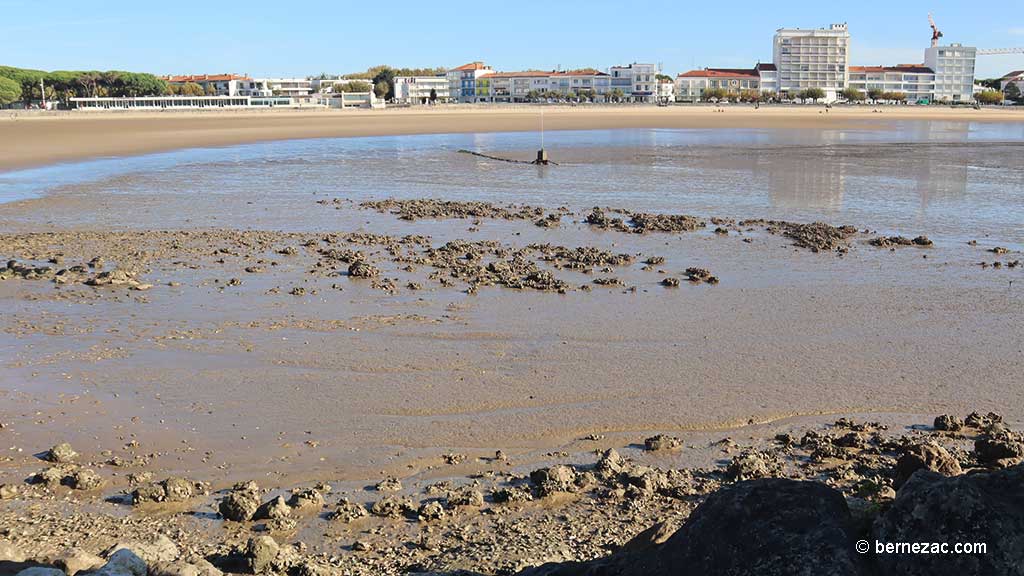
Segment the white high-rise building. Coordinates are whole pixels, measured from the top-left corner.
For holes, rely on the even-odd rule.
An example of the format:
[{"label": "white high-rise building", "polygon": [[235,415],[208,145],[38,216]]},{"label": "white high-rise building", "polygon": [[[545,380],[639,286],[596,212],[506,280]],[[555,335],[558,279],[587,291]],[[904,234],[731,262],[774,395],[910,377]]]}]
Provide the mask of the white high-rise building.
[{"label": "white high-rise building", "polygon": [[828,29],[778,29],[774,37],[774,63],[778,70],[778,92],[795,97],[799,91],[809,88],[821,88],[825,93],[825,101],[834,101],[839,93],[847,86],[849,74],[848,70],[850,35],[846,24],[832,24]]},{"label": "white high-rise building", "polygon": [[935,46],[927,48],[925,52],[925,66],[931,69],[935,74],[934,101],[968,101],[973,100],[973,94],[976,48],[963,46],[958,43],[945,46]]}]

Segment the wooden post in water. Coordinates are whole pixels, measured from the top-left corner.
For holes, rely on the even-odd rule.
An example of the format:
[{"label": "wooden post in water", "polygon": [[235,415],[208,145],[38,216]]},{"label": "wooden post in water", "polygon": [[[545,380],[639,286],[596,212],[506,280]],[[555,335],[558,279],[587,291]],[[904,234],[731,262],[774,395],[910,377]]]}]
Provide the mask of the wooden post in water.
[{"label": "wooden post in water", "polygon": [[540,134],[541,138],[541,148],[538,150],[536,160],[532,163],[539,165],[549,165],[548,155],[544,147],[544,133],[543,110],[542,108],[540,112],[541,126]]}]

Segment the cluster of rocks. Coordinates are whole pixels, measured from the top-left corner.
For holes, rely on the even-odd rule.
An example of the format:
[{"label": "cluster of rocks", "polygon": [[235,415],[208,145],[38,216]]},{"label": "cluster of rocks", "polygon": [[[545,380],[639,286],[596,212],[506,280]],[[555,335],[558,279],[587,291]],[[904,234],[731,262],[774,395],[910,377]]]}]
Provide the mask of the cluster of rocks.
[{"label": "cluster of rocks", "polygon": [[814,252],[829,251],[846,252],[849,248],[849,238],[858,232],[854,226],[834,226],[819,222],[804,224],[780,221],[772,221],[767,224],[770,233],[779,233],[793,240],[795,246],[809,249]]},{"label": "cluster of rocks", "polygon": [[[599,207],[594,207],[584,220],[589,225],[599,229],[641,234],[652,232],[669,232],[673,233],[694,231],[706,226],[705,222],[693,216],[669,214],[653,214],[638,212],[630,212],[623,210],[603,209]],[[606,212],[619,213],[629,217],[628,222],[619,217],[609,216]]]},{"label": "cluster of rocks", "polygon": [[359,207],[395,214],[401,219],[411,221],[427,218],[432,219],[441,219],[456,218],[460,219],[479,218],[514,220],[536,220],[538,225],[547,226],[556,225],[562,214],[569,213],[565,207],[547,215],[543,208],[525,205],[519,206],[515,205],[499,206],[488,202],[472,201],[451,201],[432,199],[412,199],[406,200],[388,199],[377,201],[362,202]]},{"label": "cluster of rocks", "polygon": [[[328,562],[332,566],[359,566],[360,558],[388,563],[379,573],[408,572],[415,567],[444,568],[453,552],[472,553],[459,528],[492,518],[494,534],[485,555],[501,554],[501,541],[517,534],[512,518],[528,517],[555,505],[547,537],[559,538],[558,522],[572,522],[584,534],[612,518],[629,519],[629,532],[609,533],[591,542],[580,542],[568,558],[593,558],[602,546],[622,544],[644,526],[664,520],[613,555],[594,562],[550,565],[529,574],[661,574],[662,555],[696,567],[697,573],[734,573],[733,554],[754,572],[798,560],[829,571],[832,564],[817,564],[836,555],[837,537],[911,535],[905,520],[889,517],[897,507],[909,515],[908,493],[928,508],[945,496],[931,485],[946,477],[976,506],[992,511],[995,489],[974,478],[1011,474],[997,483],[1000,491],[1019,479],[1019,465],[1024,459],[1024,438],[994,413],[973,413],[964,418],[941,414],[930,429],[892,435],[883,424],[839,419],[829,427],[805,430],[801,435],[783,434],[745,447],[727,438],[713,444],[725,456],[716,467],[679,469],[656,467],[649,462],[689,449],[680,438],[660,433],[643,440],[646,462],[638,463],[609,448],[592,464],[550,464],[523,475],[500,469],[480,476],[470,485],[457,486],[448,481],[428,486],[418,498],[398,478],[386,477],[374,486],[380,497],[365,504],[341,497],[328,504],[329,486],[323,484],[272,495],[253,482],[240,483],[224,493],[215,507],[229,524],[227,533],[248,538],[210,549],[203,554],[218,570],[278,573],[325,569],[324,560],[302,555],[302,544],[282,545],[265,533],[293,534],[300,523],[324,519],[344,532],[361,533],[352,546],[355,558]],[[209,492],[206,484],[174,477],[158,482],[141,482],[131,494],[135,504],[184,502]],[[388,542],[406,522],[418,523],[423,531],[415,564]],[[69,445],[59,444],[41,456],[56,466],[72,466],[79,457]],[[788,542],[796,556],[777,557],[775,544]],[[531,528],[517,545],[529,547],[540,535]],[[726,512],[734,527],[730,532],[713,520]],[[718,550],[702,560],[692,542],[701,542],[702,550]],[[524,564],[504,563],[503,573],[514,573]],[[775,543],[748,549],[746,540]],[[617,572],[634,564],[648,572]],[[839,524],[822,521],[821,515],[838,517]],[[394,526],[393,536],[386,536],[381,526]],[[486,477],[494,482],[489,488],[479,482]],[[498,566],[493,559],[475,566]],[[144,548],[131,549],[145,560]],[[983,517],[970,512],[971,523]],[[707,499],[692,515],[692,506]],[[538,506],[530,502],[555,498]],[[672,535],[684,517],[683,527]]]},{"label": "cluster of rocks", "polygon": [[[800,481],[781,477],[781,468],[768,469],[763,465],[774,457],[747,451],[732,459],[726,474],[735,482],[713,493],[697,507],[674,533],[663,524],[653,526],[609,556],[586,562],[553,563],[522,571],[519,576],[651,576],[725,574],[739,576],[793,573],[793,566],[800,566],[800,573],[860,576],[995,574],[1017,573],[1024,554],[1024,541],[1018,537],[1024,527],[1024,443],[1021,436],[1006,429],[998,415],[973,413],[965,419],[943,414],[934,421],[937,437],[953,439],[965,431],[977,432],[974,453],[955,456],[935,441],[882,440],[878,425],[839,421],[834,428],[850,432],[828,437],[817,434],[806,435],[800,442],[820,448],[829,444],[861,452],[892,452],[902,454],[894,468],[883,471],[896,488],[874,507],[853,506],[859,499],[813,478]],[[930,548],[931,554],[877,552],[874,543],[985,544],[985,550],[954,554]],[[791,437],[777,439],[784,444],[797,445]]]},{"label": "cluster of rocks", "polygon": [[97,554],[75,547],[70,547],[31,558],[12,544],[0,540],[0,565],[4,565],[4,572],[24,576],[222,576],[223,572],[201,556],[183,553],[171,539],[161,534],[149,541],[118,543]]},{"label": "cluster of rocks", "polygon": [[930,247],[934,243],[926,236],[918,236],[912,239],[896,235],[898,236],[885,236],[873,238],[869,242],[870,245],[883,248],[893,248],[903,246],[909,246]]},{"label": "cluster of rocks", "polygon": [[136,290],[146,290],[153,287],[138,280],[136,272],[120,269],[96,272],[90,268],[97,267],[102,268],[103,264],[102,259],[95,258],[87,265],[78,265],[58,269],[48,265],[40,265],[24,264],[14,260],[8,261],[5,268],[0,269],[0,281],[15,278],[26,280],[43,280],[50,281],[56,284],[81,284],[94,287],[113,286],[123,286]]}]

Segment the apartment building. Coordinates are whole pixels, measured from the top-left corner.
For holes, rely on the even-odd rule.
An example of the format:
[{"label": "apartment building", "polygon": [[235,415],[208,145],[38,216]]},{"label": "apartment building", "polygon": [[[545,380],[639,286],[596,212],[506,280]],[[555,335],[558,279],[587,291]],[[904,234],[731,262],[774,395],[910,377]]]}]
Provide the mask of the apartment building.
[{"label": "apartment building", "polygon": [[675,92],[677,100],[695,102],[704,99],[704,92],[710,89],[720,89],[732,93],[737,94],[745,90],[761,91],[761,78],[757,69],[704,68],[706,69],[689,71],[678,75],[675,81]]},{"label": "apartment building", "polygon": [[446,77],[449,83],[449,96],[452,101],[467,103],[485,101],[488,91],[488,81],[478,82],[483,77],[495,73],[493,69],[482,62],[471,62],[448,71]]},{"label": "apartment building", "polygon": [[934,101],[948,101],[952,102],[973,100],[975,63],[977,49],[973,47],[966,47],[959,44],[952,44],[944,46],[934,46],[926,49],[924,65],[934,71],[935,78]]},{"label": "apartment building", "polygon": [[902,64],[895,66],[851,66],[849,72],[849,87],[856,89],[865,94],[873,90],[880,90],[884,92],[896,92],[906,94],[907,102],[932,101],[935,91],[935,75],[932,69],[919,64]]},{"label": "apartment building", "polygon": [[425,104],[431,101],[442,102],[449,102],[450,92],[450,83],[447,76],[420,76],[416,77],[398,77],[394,78],[395,101],[410,104]]},{"label": "apartment building", "polygon": [[611,76],[598,70],[586,69],[570,71],[538,71],[498,72],[485,75],[479,79],[479,85],[486,86],[487,92],[480,101],[505,103],[526,102],[540,95],[554,93],[567,97],[590,97],[605,98],[611,91]]},{"label": "apartment building", "polygon": [[825,101],[834,101],[839,93],[847,86],[849,75],[849,55],[850,35],[846,24],[832,24],[829,28],[811,29],[778,29],[774,37],[773,48],[773,61],[778,73],[778,93],[786,95],[795,96],[801,91],[808,88],[820,88],[826,93]]},{"label": "apartment building", "polygon": [[196,84],[202,87],[206,95],[213,96],[228,96],[232,97],[243,96],[262,96],[269,95],[265,84],[246,76],[231,74],[205,75],[188,75],[166,76],[162,78],[170,85],[181,86],[188,84]]},{"label": "apartment building", "polygon": [[611,90],[618,89],[622,91],[628,99],[638,102],[653,102],[657,99],[658,81],[656,77],[658,73],[658,67],[654,64],[633,63],[626,66],[613,66],[608,70],[611,77]]}]

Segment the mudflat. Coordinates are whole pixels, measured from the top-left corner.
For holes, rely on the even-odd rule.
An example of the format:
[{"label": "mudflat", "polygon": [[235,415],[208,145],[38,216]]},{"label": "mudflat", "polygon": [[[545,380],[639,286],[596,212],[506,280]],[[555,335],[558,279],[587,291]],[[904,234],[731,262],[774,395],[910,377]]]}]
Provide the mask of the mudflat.
[{"label": "mudflat", "polygon": [[967,108],[869,106],[824,108],[819,106],[762,106],[732,105],[719,108],[712,106],[676,106],[661,108],[646,106],[508,106],[466,106],[432,109],[421,108],[368,111],[297,110],[170,112],[76,112],[51,115],[13,112],[0,117],[0,170],[96,157],[138,154],[189,147],[206,147],[286,139],[387,135],[520,131],[538,131],[542,110],[546,130],[573,130],[635,128],[781,128],[834,129],[862,124],[866,120],[880,123],[903,120],[966,122],[1024,122],[1024,111],[1012,108],[975,110]]},{"label": "mudflat", "polygon": [[[1020,170],[1016,141],[974,142],[930,125],[919,143],[721,147],[655,144],[565,148],[561,167],[507,165],[445,149],[417,154],[407,139],[369,149],[342,145],[336,156],[310,148],[185,153],[170,164],[137,163],[60,182],[60,170],[31,172],[55,182],[38,197],[0,205],[0,348],[6,351],[0,378],[0,437],[9,448],[0,461],[0,524],[27,558],[44,558],[69,544],[96,554],[116,544],[168,534],[193,561],[256,562],[251,540],[268,533],[281,542],[278,571],[383,574],[467,569],[486,574],[509,574],[544,562],[597,558],[658,522],[680,523],[710,494],[747,478],[788,477],[827,482],[868,509],[890,505],[900,478],[895,465],[913,445],[937,443],[948,473],[1008,467],[1024,441],[1015,430],[1023,418],[1022,237],[1013,223]],[[769,199],[760,214],[742,199],[758,193]],[[883,195],[866,195],[872,176],[887,186]],[[615,194],[590,201],[603,180]],[[894,196],[892,215],[870,207]],[[458,200],[437,187],[456,181]],[[663,109],[637,110],[638,118],[655,118]],[[761,164],[786,172],[759,177]],[[681,180],[699,181],[700,191],[681,188]],[[875,124],[851,117],[857,130]],[[848,121],[805,117],[806,123]],[[736,179],[740,190],[719,195]]]}]

